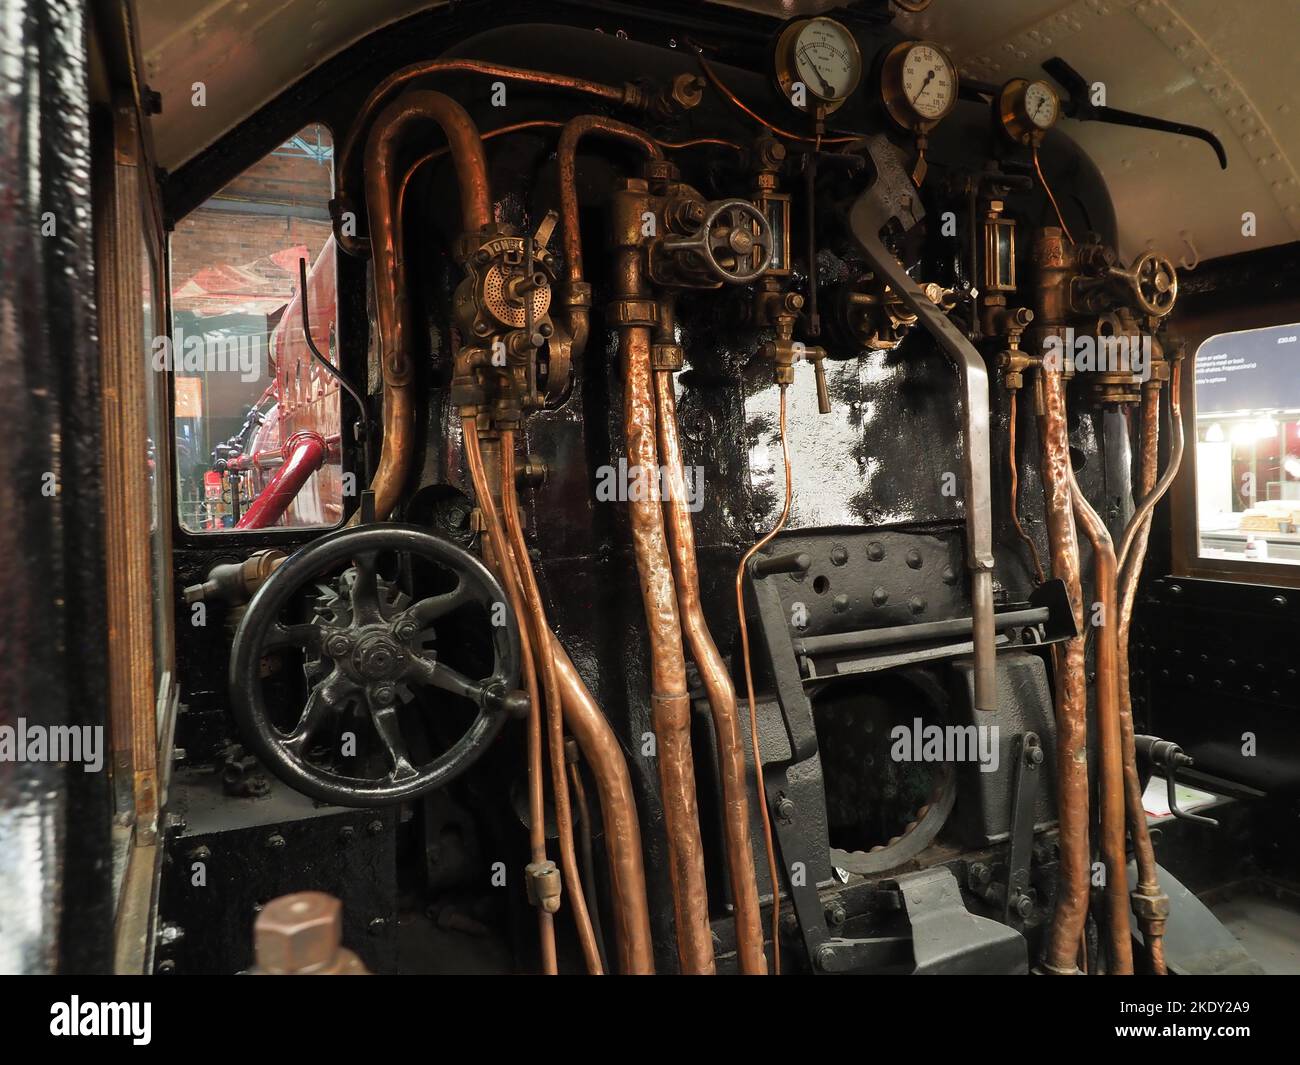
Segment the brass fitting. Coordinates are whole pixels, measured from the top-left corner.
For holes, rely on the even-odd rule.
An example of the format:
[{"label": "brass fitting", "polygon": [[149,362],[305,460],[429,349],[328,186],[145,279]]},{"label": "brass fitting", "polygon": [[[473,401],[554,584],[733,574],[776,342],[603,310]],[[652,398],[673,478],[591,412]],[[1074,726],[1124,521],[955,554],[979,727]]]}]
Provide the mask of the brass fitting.
[{"label": "brass fitting", "polygon": [[342,946],[342,906],[338,899],[323,892],[307,891],[282,896],[271,901],[263,908],[254,924],[255,963],[254,972],[263,975],[368,975],[365,966],[354,952]]},{"label": "brass fitting", "polygon": [[560,872],[554,861],[548,860],[543,862],[529,863],[525,868],[527,895],[530,903],[549,913],[555,913],[559,910],[562,891],[562,882]]}]

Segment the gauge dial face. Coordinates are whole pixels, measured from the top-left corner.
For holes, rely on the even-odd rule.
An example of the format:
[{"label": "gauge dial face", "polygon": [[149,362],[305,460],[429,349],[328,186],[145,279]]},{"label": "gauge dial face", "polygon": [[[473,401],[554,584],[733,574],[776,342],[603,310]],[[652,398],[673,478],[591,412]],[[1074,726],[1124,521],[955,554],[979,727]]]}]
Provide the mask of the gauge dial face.
[{"label": "gauge dial face", "polygon": [[883,103],[890,116],[901,126],[919,134],[926,132],[944,118],[955,106],[958,93],[958,74],[951,60],[941,46],[929,41],[910,41],[895,45],[886,55],[881,66],[880,80]]},{"label": "gauge dial face", "polygon": [[845,26],[831,18],[817,17],[795,21],[787,25],[778,39],[775,57],[777,80],[784,94],[796,107],[809,112],[819,107],[828,113],[842,105],[858,86],[862,71],[861,55],[854,37]]},{"label": "gauge dial face", "polygon": [[832,19],[819,17],[809,20],[797,33],[793,45],[794,68],[798,77],[813,95],[824,101],[840,101],[848,97],[856,87],[861,73],[861,59],[856,43],[847,28]]},{"label": "gauge dial face", "polygon": [[943,52],[935,46],[923,43],[915,45],[904,55],[901,67],[902,87],[907,104],[926,121],[937,121],[947,114],[956,98],[957,78],[951,63]]},{"label": "gauge dial face", "polygon": [[1034,81],[1026,87],[1024,95],[1024,111],[1031,124],[1041,130],[1046,130],[1055,124],[1059,116],[1059,98],[1051,86],[1044,82]]}]

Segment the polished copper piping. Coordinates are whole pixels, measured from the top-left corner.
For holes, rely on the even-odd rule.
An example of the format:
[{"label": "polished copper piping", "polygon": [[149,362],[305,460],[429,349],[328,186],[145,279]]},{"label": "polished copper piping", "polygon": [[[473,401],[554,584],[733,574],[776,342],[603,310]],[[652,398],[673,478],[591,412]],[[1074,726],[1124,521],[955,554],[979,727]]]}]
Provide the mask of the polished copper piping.
[{"label": "polished copper piping", "polygon": [[[1120,721],[1124,756],[1124,783],[1129,832],[1133,842],[1137,876],[1136,894],[1152,898],[1161,895],[1154,853],[1147,822],[1136,755],[1130,684],[1129,642],[1134,598],[1147,546],[1150,523],[1149,519],[1142,521],[1133,549],[1132,565],[1121,571],[1120,586],[1117,672],[1118,676]],[[1155,486],[1158,468],[1158,445],[1160,390],[1158,382],[1149,382],[1143,390],[1141,417],[1142,452],[1138,485],[1143,495],[1149,494]],[[1157,957],[1164,957],[1159,944],[1164,924],[1163,919],[1155,926],[1139,917],[1153,971],[1164,976],[1163,968],[1157,968]]]},{"label": "polished copper piping", "polygon": [[1023,527],[1019,513],[1018,498],[1018,489],[1019,481],[1017,459],[1017,390],[1011,390],[1009,397],[1009,481],[1010,511],[1014,527],[1020,539],[1026,544],[1031,557],[1035,578],[1038,584],[1043,584],[1045,577],[1036,544]]},{"label": "polished copper piping", "polygon": [[[522,597],[512,555],[502,528],[493,485],[489,481],[478,438],[476,419],[472,416],[462,417],[462,430],[467,464],[487,539],[484,552],[487,563],[499,577],[516,618],[524,618]],[[527,734],[528,759],[529,833],[532,864],[539,865],[549,860],[546,854],[540,704],[535,665],[529,640],[521,633],[523,672],[529,699],[529,716]],[[539,934],[543,971],[551,976],[559,972],[552,912],[538,905]],[[489,467],[498,471],[499,462]]]},{"label": "polished copper piping", "polygon": [[539,663],[546,703],[554,813],[561,856],[561,864],[580,944],[589,972],[596,975],[604,973],[599,950],[581,882],[575,840],[572,808],[566,770],[567,761],[564,747],[562,698],[552,648],[552,635],[524,539],[515,483],[514,430],[502,430],[501,435],[501,483],[504,523],[508,547],[514,553],[515,572],[519,577],[535,659]]},{"label": "polished copper piping", "polygon": [[[687,686],[681,626],[660,498],[655,413],[651,382],[651,326],[625,325],[619,328],[619,356],[625,379],[625,434],[629,467],[635,469],[640,482],[629,501],[632,537],[650,644],[651,707],[668,847],[680,964],[683,974],[712,974],[715,969],[690,738],[690,701]],[[620,297],[645,300],[639,247],[626,245],[618,250],[615,272]]]},{"label": "polished copper piping", "polygon": [[773,975],[780,975],[780,880],[777,869],[774,841],[763,776],[750,650],[743,591],[746,570],[753,557],[779,534],[789,519],[793,496],[792,473],[787,432],[787,383],[780,383],[779,431],[785,471],[785,493],[783,509],[773,528],[747,551],[738,565],[735,581],[735,592],[749,715],[751,745],[769,873],[772,886],[772,921]]},{"label": "polished copper piping", "polygon": [[[1057,794],[1060,858],[1054,913],[1043,960],[1043,971],[1052,975],[1078,974],[1077,955],[1087,919],[1091,857],[1089,843],[1089,784],[1087,758],[1087,704],[1081,566],[1071,501],[1071,470],[1064,386],[1059,370],[1040,366],[1044,406],[1040,427],[1042,470],[1051,575],[1064,582],[1078,634],[1054,655],[1057,734]],[[1034,249],[1038,275],[1035,312],[1043,340],[1064,325],[1064,287],[1068,282],[1068,256],[1060,231],[1049,227],[1042,231]]]},{"label": "polished copper piping", "polygon": [[[353,177],[353,159],[359,138],[367,127],[370,117],[395,90],[419,77],[450,73],[477,74],[506,81],[513,81],[578,93],[619,105],[641,104],[645,102],[633,86],[615,87],[575,77],[516,68],[469,59],[440,59],[414,64],[397,71],[387,77],[372,90],[363,103],[338,152],[336,165],[337,197],[342,202],[349,203]],[[364,243],[341,232],[336,224],[336,238],[344,249],[353,255],[365,255]]]},{"label": "polished copper piping", "polygon": [[406,134],[415,123],[433,121],[442,127],[455,163],[460,190],[462,218],[465,231],[476,232],[491,221],[491,207],[485,155],[473,121],[459,104],[443,94],[425,91],[406,94],[385,108],[375,123],[366,146],[366,190],[373,259],[380,358],[384,386],[382,451],[372,483],[376,518],[383,521],[397,505],[415,446],[415,405],[411,394],[413,377],[407,334],[409,307],[403,258],[401,217],[395,209],[397,200],[393,166]]},{"label": "polished copper piping", "polygon": [[1096,639],[1096,721],[1100,767],[1099,833],[1101,855],[1106,867],[1105,897],[1110,945],[1110,974],[1131,975],[1133,968],[1128,910],[1124,760],[1119,706],[1117,569],[1114,545],[1105,523],[1088,501],[1070,469],[1070,484],[1074,511],[1093,548],[1095,612],[1099,614]]},{"label": "polished copper piping", "polygon": [[[1136,593],[1147,548],[1154,506],[1164,492],[1157,492],[1158,446],[1160,385],[1149,383],[1143,393],[1140,487],[1144,501],[1151,500],[1149,508],[1140,506],[1131,519],[1133,534],[1131,539],[1127,531],[1122,543],[1132,551],[1121,559],[1118,675],[1121,729],[1123,742],[1126,805],[1138,874],[1134,900],[1153,972],[1159,975],[1167,974],[1162,941],[1165,923],[1160,911],[1167,910],[1168,898],[1160,888],[1158,870],[1146,817],[1135,748],[1130,679],[1129,643]],[[1171,398],[1175,438],[1168,467],[1176,472],[1181,462],[1183,446],[1180,406],[1177,399],[1181,381],[1181,360],[1177,360],[1172,373]],[[1173,477],[1163,478],[1166,489]]]},{"label": "polished copper piping", "polygon": [[567,279],[571,282],[580,282],[584,279],[582,246],[579,223],[576,178],[576,150],[581,139],[589,134],[596,133],[623,140],[638,148],[649,158],[662,158],[662,152],[655,140],[638,128],[599,115],[583,115],[573,119],[564,126],[557,148],[557,162],[559,174],[562,236],[566,262]]},{"label": "polished copper piping", "polygon": [[665,503],[677,596],[685,634],[709,700],[716,735],[723,802],[723,828],[734,903],[738,954],[742,973],[763,975],[767,970],[753,852],[750,836],[745,761],[734,686],[727,668],[710,633],[702,610],[693,524],[686,493],[681,445],[675,406],[673,371],[655,370],[655,378],[660,454],[670,498]]},{"label": "polished copper piping", "polygon": [[628,974],[654,974],[654,964],[641,838],[630,773],[617,739],[558,638],[551,634],[551,648],[560,687],[565,720],[595,778],[604,828],[621,971]]}]

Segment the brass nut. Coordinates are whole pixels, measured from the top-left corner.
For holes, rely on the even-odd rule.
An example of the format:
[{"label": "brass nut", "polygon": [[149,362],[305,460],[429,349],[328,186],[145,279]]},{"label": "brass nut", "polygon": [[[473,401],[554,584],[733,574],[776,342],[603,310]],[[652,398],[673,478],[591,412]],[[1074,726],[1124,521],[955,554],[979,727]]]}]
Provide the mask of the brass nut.
[{"label": "brass nut", "polygon": [[562,883],[559,869],[553,861],[548,860],[540,863],[530,863],[525,868],[527,892],[530,903],[550,913],[555,913],[559,909]]},{"label": "brass nut", "polygon": [[684,363],[684,354],[681,345],[673,343],[657,343],[652,345],[651,352],[651,362],[653,370],[676,371],[681,369]]},{"label": "brass nut", "polygon": [[1134,913],[1140,920],[1157,921],[1165,921],[1170,913],[1170,901],[1167,895],[1163,894],[1152,896],[1135,891],[1130,896],[1131,906]]},{"label": "brass nut", "polygon": [[658,322],[657,306],[653,300],[625,298],[610,300],[607,309],[607,321],[611,326],[620,327],[642,326],[647,327],[655,327]]},{"label": "brass nut", "polygon": [[342,929],[342,907],[337,898],[322,892],[299,892],[276,898],[266,905],[256,919],[254,933],[257,968],[264,973],[290,974],[315,972],[329,967],[335,960],[341,945]]}]

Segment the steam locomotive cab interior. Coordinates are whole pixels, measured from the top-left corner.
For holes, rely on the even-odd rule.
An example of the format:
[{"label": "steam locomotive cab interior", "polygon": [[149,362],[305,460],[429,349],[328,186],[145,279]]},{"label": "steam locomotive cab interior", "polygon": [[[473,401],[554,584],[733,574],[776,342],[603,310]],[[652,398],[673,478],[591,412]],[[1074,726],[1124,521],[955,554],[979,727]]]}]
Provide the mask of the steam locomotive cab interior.
[{"label": "steam locomotive cab interior", "polygon": [[[85,187],[92,210],[46,265],[47,308],[66,285],[92,299],[96,321],[56,320],[47,342],[72,352],[61,368],[24,371],[73,405],[78,361],[88,453],[65,463],[100,472],[61,494],[64,517],[47,519],[37,488],[14,504],[42,559],[20,578],[94,620],[89,635],[55,649],[29,637],[48,712],[109,729],[106,772],[58,777],[96,842],[63,859],[58,912],[33,909],[21,963],[151,973],[1216,974],[1300,971],[1296,623],[1300,616],[1300,185],[1300,97],[1263,76],[1266,54],[1298,43],[1282,0],[1249,5],[1277,41],[1245,36],[1239,5],[1181,0],[619,3],[594,0],[241,4],[91,3],[79,28],[33,13],[31,39],[49,63],[85,44],[83,81],[70,88],[86,119],[29,119],[73,158],[40,164],[54,197]],[[15,425],[54,416],[7,398]]]}]

